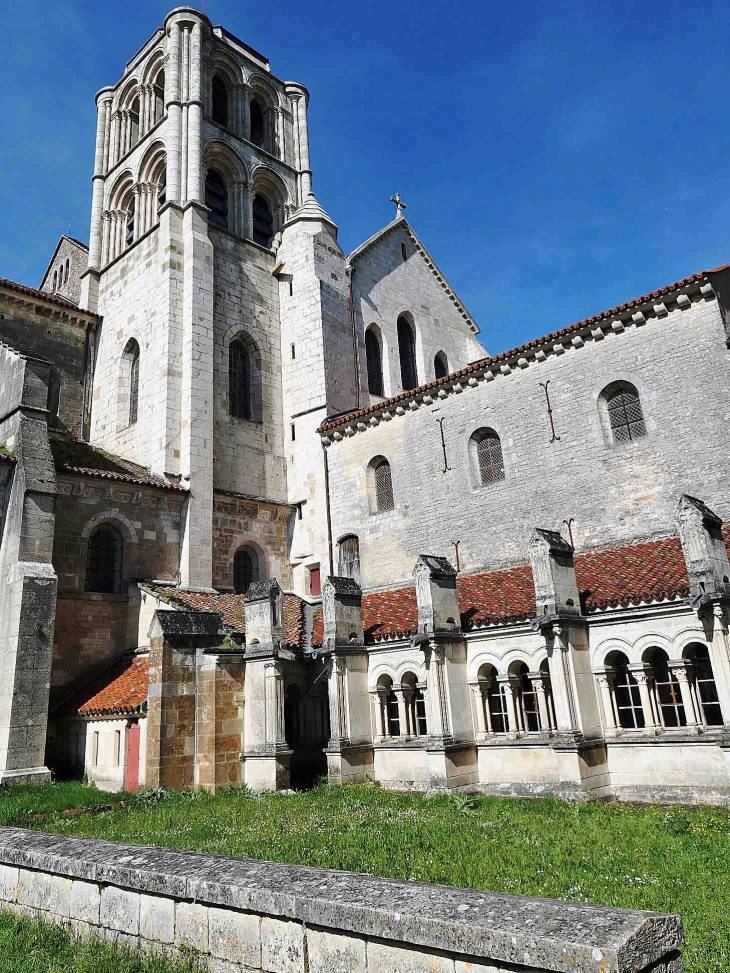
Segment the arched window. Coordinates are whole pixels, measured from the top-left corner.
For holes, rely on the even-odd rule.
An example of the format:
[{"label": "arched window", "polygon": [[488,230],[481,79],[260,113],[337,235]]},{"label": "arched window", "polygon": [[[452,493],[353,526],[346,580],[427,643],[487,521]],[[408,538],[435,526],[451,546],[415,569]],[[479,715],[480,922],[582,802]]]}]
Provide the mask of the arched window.
[{"label": "arched window", "polygon": [[650,665],[653,678],[654,694],[663,726],[667,728],[675,728],[686,726],[687,722],[683,699],[678,679],[668,664],[669,660],[666,651],[660,648],[652,648],[646,654],[646,660]]},{"label": "arched window", "polygon": [[234,556],[233,575],[235,593],[245,594],[248,590],[251,584],[259,580],[259,561],[257,553],[251,548],[247,546],[243,546],[236,551]]},{"label": "arched window", "polygon": [[119,594],[121,590],[123,543],[121,534],[117,528],[110,524],[104,523],[96,527],[89,535],[87,549],[86,582],[86,591],[100,593]]},{"label": "arched window", "polygon": [[361,581],[360,568],[359,539],[356,535],[348,535],[340,540],[338,546],[338,572],[339,576],[353,579],[359,586]]},{"label": "arched window", "polygon": [[486,485],[505,479],[505,469],[501,441],[496,431],[490,428],[485,428],[476,431],[472,436],[470,442],[470,451],[473,471],[479,483]]},{"label": "arched window", "polygon": [[205,202],[210,211],[208,220],[225,228],[228,228],[228,196],[225,183],[221,175],[215,169],[210,169],[207,174],[205,185]]},{"label": "arched window", "polygon": [[258,244],[265,247],[270,248],[274,235],[274,221],[270,206],[266,198],[261,193],[256,193],[253,203],[253,240]]},{"label": "arched window", "polygon": [[371,394],[380,396],[384,395],[383,388],[382,357],[380,343],[373,326],[365,332],[366,359],[368,382],[368,390]]},{"label": "arched window", "polygon": [[126,226],[125,243],[128,248],[134,241],[135,208],[135,198],[133,195],[127,208],[126,219]]},{"label": "arched window", "polygon": [[401,378],[401,384],[404,391],[415,388],[418,384],[415,350],[415,337],[413,328],[408,320],[404,317],[399,317],[397,321],[397,328],[400,364]]},{"label": "arched window", "polygon": [[408,735],[418,737],[428,735],[427,723],[423,690],[419,685],[415,674],[408,672],[402,677],[401,688],[403,692],[407,724],[406,730]]},{"label": "arched window", "polygon": [[612,437],[614,444],[619,444],[632,441],[643,437],[647,434],[639,394],[635,387],[628,383],[622,382],[608,387],[604,392],[604,396]]},{"label": "arched window", "polygon": [[54,270],[53,276],[52,291],[56,293],[57,287],[58,270]]},{"label": "arched window", "polygon": [[437,380],[445,377],[449,374],[448,362],[446,354],[442,351],[439,351],[434,358],[434,365],[435,377]]},{"label": "arched window", "polygon": [[705,724],[709,726],[723,726],[723,720],[721,708],[708,647],[700,643],[692,643],[684,650],[684,657],[694,667],[691,675],[694,679]]},{"label": "arched window", "polygon": [[385,675],[380,677],[377,688],[380,706],[381,728],[381,735],[387,737],[397,737],[401,735],[400,717],[397,697],[393,687],[393,681],[389,676]]},{"label": "arched window", "polygon": [[130,148],[136,144],[139,138],[139,126],[140,104],[139,98],[135,98],[132,104],[129,115],[130,123],[129,144]]},{"label": "arched window", "polygon": [[126,378],[129,390],[129,398],[127,420],[129,425],[136,423],[138,416],[139,382],[140,349],[136,339],[130,338],[125,348],[123,355],[127,373]]},{"label": "arched window", "polygon": [[373,465],[375,501],[375,508],[376,512],[382,512],[389,511],[394,509],[394,497],[392,484],[391,467],[387,460],[381,459]]},{"label": "arched window", "polygon": [[161,172],[158,180],[157,197],[157,204],[159,210],[166,202],[166,167],[164,167]]},{"label": "arched window", "polygon": [[262,422],[261,362],[257,344],[247,333],[241,332],[231,342],[229,348],[229,412],[231,416],[251,422]]},{"label": "arched window", "polygon": [[212,80],[212,115],[213,121],[225,127],[228,127],[228,97],[225,83],[219,75],[215,74]]},{"label": "arched window", "polygon": [[68,258],[65,262],[64,275],[64,283],[68,282],[69,277],[70,263]]},{"label": "arched window", "polygon": [[162,69],[157,75],[154,84],[154,121],[157,122],[163,117],[165,101],[165,73]]},{"label": "arched window", "polygon": [[516,674],[519,680],[519,698],[523,727],[526,732],[538,732],[541,728],[536,692],[529,675],[529,667],[523,662],[517,666]]},{"label": "arched window", "polygon": [[606,669],[612,671],[615,679],[613,692],[616,714],[620,726],[625,729],[642,729],[645,725],[645,720],[639,688],[636,680],[629,668],[628,658],[621,652],[613,652],[606,658]]},{"label": "arched window", "polygon": [[251,421],[251,369],[250,351],[243,338],[239,336],[232,341],[229,347],[229,411],[232,416]]},{"label": "arched window", "polygon": [[265,135],[264,115],[259,101],[254,97],[250,103],[250,141],[255,145],[264,149]]}]

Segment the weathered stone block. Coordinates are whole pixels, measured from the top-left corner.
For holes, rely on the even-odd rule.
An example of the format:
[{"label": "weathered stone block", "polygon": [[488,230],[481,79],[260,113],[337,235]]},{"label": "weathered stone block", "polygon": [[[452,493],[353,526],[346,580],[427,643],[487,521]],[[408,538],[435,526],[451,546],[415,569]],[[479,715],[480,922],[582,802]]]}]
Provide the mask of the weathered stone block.
[{"label": "weathered stone block", "polygon": [[441,956],[429,951],[421,951],[383,943],[370,941],[367,945],[368,973],[455,973],[454,959],[445,956]]},{"label": "weathered stone block", "polygon": [[254,968],[261,967],[261,935],[260,928],[261,920],[259,916],[211,907],[208,914],[209,928],[209,949],[212,956]]},{"label": "weathered stone block", "polygon": [[180,946],[184,945],[201,952],[207,952],[209,943],[208,920],[208,907],[194,903],[181,902],[176,904],[175,917],[175,942]]},{"label": "weathered stone block", "polygon": [[102,889],[100,909],[100,925],[106,928],[136,937],[139,933],[140,894],[111,886]]},{"label": "weathered stone block", "polygon": [[11,902],[15,901],[17,894],[17,889],[19,878],[19,870],[17,867],[4,865],[0,864],[0,901],[7,902]]},{"label": "weathered stone block", "polygon": [[261,925],[262,969],[268,973],[300,973],[304,968],[304,927],[298,923],[264,917]]},{"label": "weathered stone block", "polygon": [[308,973],[358,973],[367,969],[367,954],[365,941],[359,937],[342,935],[322,929],[307,928]]},{"label": "weathered stone block", "polygon": [[21,870],[19,875],[17,900],[19,904],[49,912],[56,916],[67,918],[69,915],[72,881],[64,877],[45,873]]},{"label": "weathered stone block", "polygon": [[171,899],[142,894],[140,898],[140,934],[143,938],[156,943],[172,943],[175,939],[175,901]]},{"label": "weathered stone block", "polygon": [[70,905],[70,918],[99,926],[100,918],[100,887],[96,884],[83,881],[74,881],[71,888]]}]

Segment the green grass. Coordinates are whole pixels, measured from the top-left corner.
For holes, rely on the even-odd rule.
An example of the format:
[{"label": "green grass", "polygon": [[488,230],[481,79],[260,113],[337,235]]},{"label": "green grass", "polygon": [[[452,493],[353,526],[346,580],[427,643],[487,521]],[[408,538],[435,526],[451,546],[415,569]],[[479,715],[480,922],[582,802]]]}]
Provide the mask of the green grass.
[{"label": "green grass", "polygon": [[[75,785],[52,785],[0,793],[0,823],[62,833],[364,872],[389,877],[681,914],[689,941],[684,953],[686,973],[727,973],[730,969],[730,813],[724,809],[693,809],[597,804],[570,805],[554,799],[527,800],[440,797],[394,794],[375,787],[320,787],[307,793],[253,796],[242,790],[212,796],[204,793],[151,795],[126,808],[65,818],[58,811],[65,805],[109,800],[109,796]],[[33,818],[47,809],[51,816],[38,821]],[[9,800],[15,810],[8,814],[2,804]]]},{"label": "green grass", "polygon": [[82,941],[66,930],[56,926],[0,913],[0,973],[94,973],[202,973],[207,968],[194,954],[174,960],[166,960],[159,956],[143,956],[135,952],[92,938]]}]

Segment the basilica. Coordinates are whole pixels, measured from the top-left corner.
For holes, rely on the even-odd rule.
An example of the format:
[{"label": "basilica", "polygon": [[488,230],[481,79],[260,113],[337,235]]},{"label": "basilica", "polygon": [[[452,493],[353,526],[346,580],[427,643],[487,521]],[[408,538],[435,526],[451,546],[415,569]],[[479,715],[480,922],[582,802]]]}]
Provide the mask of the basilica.
[{"label": "basilica", "polygon": [[338,244],[338,227],[311,190],[307,87],[275,76],[267,57],[193,7],[177,7],[129,60],[119,81],[99,90],[88,246],[64,234],[38,287],[0,279],[0,784],[85,777],[106,789],[246,786],[271,789],[371,780],[393,789],[726,804],[730,796],[730,398],[730,266],[700,271],[495,356],[479,342],[477,324],[408,220],[401,194],[393,195],[394,219],[347,255]]}]

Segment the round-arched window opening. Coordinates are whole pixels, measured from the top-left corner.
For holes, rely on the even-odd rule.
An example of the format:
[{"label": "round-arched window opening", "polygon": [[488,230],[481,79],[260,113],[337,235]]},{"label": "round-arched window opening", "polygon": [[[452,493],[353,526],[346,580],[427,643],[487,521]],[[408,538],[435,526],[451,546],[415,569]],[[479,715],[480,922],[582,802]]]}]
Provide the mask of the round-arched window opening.
[{"label": "round-arched window opening", "polygon": [[265,148],[265,129],[263,112],[260,103],[255,97],[250,103],[250,141],[255,145],[261,148]]},{"label": "round-arched window opening", "polygon": [[449,373],[448,361],[445,352],[441,351],[436,354],[434,361],[434,365],[435,377],[437,380],[446,377]]},{"label": "round-arched window opening", "polygon": [[252,583],[260,581],[259,562],[257,553],[252,547],[243,546],[236,551],[234,558],[233,573],[234,589],[236,593],[245,595]]},{"label": "round-arched window opening", "polygon": [[254,242],[266,248],[270,248],[273,241],[274,233],[274,220],[270,205],[265,197],[261,194],[257,193],[254,198],[253,205],[253,236]]},{"label": "round-arched window opening", "polygon": [[120,532],[113,524],[103,523],[96,527],[89,535],[87,549],[86,579],[85,590],[91,592],[113,594],[119,594],[121,590],[123,551],[123,540]]},{"label": "round-arched window opening", "polygon": [[220,173],[211,168],[206,176],[205,189],[205,202],[209,210],[209,221],[226,228],[228,227],[228,197],[226,185]]}]

